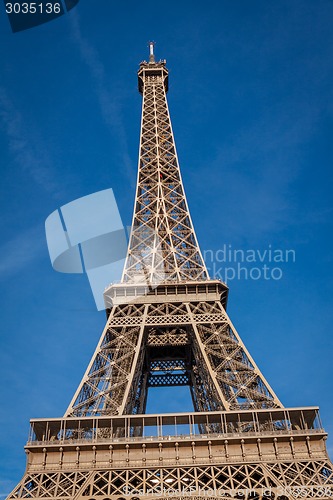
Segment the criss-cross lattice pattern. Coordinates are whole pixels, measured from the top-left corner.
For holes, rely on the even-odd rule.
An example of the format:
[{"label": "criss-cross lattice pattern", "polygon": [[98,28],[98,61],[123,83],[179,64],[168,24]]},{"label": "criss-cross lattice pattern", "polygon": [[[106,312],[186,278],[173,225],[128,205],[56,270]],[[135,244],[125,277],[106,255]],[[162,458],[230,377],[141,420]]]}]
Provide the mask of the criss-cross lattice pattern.
[{"label": "criss-cross lattice pattern", "polygon": [[[165,297],[159,303],[143,304],[126,304],[114,306],[111,311],[107,325],[78,390],[67,412],[68,415],[81,416],[127,414],[144,412],[148,386],[171,385],[189,385],[196,410],[200,411],[213,410],[229,410],[243,408],[272,408],[282,406],[251,357],[234,327],[221,303],[204,301],[183,303],[173,303]],[[183,371],[169,370],[168,374],[154,374],[154,366],[176,366],[178,361],[184,367]]]},{"label": "criss-cross lattice pattern", "polygon": [[100,498],[104,500],[109,496],[118,500],[124,497],[130,500],[137,498],[164,498],[170,496],[178,500],[177,491],[184,497],[212,498],[231,497],[247,499],[257,499],[272,498],[284,500],[301,498],[312,499],[333,498],[333,475],[330,463],[322,461],[301,461],[297,463],[234,464],[215,466],[172,467],[128,469],[129,468],[106,470],[74,472],[35,473],[27,475],[8,498],[52,498],[56,499],[71,498],[76,500],[88,498]]},{"label": "criss-cross lattice pattern", "polygon": [[195,319],[197,335],[211,369],[216,375],[218,385],[222,392],[225,409],[254,408],[264,408],[277,407],[281,405],[277,398],[251,357],[227,315],[223,307],[219,302],[214,303],[203,302],[199,303],[190,303],[188,307]]},{"label": "criss-cross lattice pattern", "polygon": [[[130,389],[129,378],[133,371],[137,372],[141,365],[137,355],[143,332],[143,324],[135,324],[135,319],[141,318],[143,307],[129,306],[113,307],[113,309],[96,350],[88,367],[85,375],[75,395],[68,411],[68,415],[114,415],[122,412],[124,401],[130,397],[129,393]],[[129,316],[134,318],[133,325],[128,320]],[[112,321],[113,317],[119,321]]]},{"label": "criss-cross lattice pattern", "polygon": [[159,283],[164,281],[203,280],[208,278],[207,270],[203,261],[192,224],[182,184],[166,97],[165,80],[168,75],[163,63],[154,63],[140,66],[139,77],[142,83],[143,101],[138,179],[132,230],[127,258],[122,279],[125,283],[135,283],[141,280],[150,283]]}]

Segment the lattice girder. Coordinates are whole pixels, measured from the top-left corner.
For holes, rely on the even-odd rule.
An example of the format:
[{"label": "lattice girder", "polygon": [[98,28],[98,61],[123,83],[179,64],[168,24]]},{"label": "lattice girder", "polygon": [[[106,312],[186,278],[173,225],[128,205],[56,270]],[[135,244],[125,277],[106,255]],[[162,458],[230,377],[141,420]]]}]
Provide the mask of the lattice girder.
[{"label": "lattice girder", "polygon": [[[113,500],[141,498],[172,497],[224,498],[229,497],[252,499],[274,498],[280,500],[299,498],[327,499],[333,496],[333,475],[332,466],[328,459],[325,444],[326,434],[320,426],[317,407],[296,409],[281,409],[183,414],[148,415],[62,419],[37,419],[32,422],[32,433],[26,448],[28,454],[27,473],[9,498],[45,498],[81,500],[88,497],[103,500],[109,497]],[[192,430],[183,434],[184,425]],[[203,423],[205,430],[204,434],[198,429]]]},{"label": "lattice girder", "polygon": [[[144,500],[155,498],[193,499],[193,497],[205,499],[236,498],[264,500],[268,498],[283,499],[331,499],[333,494],[332,470],[330,468],[331,478],[325,478],[323,472],[329,465],[326,461],[305,461],[296,463],[280,462],[279,464],[267,463],[222,464],[218,465],[200,465],[169,467],[162,466],[153,468],[145,466],[138,468],[133,467],[129,468],[99,470],[76,472],[60,471],[51,473],[46,471],[31,473],[24,477],[21,483],[7,499],[34,498],[52,498],[56,500],[69,499],[78,500],[92,498],[104,500],[108,498],[119,500],[124,497],[131,500],[138,497]],[[278,466],[279,474],[275,470]]]},{"label": "lattice girder", "polygon": [[140,85],[143,97],[138,178],[131,237],[122,280],[126,283],[136,283],[140,278],[150,283],[157,283],[167,280],[175,281],[188,280],[203,280],[208,278],[208,273],[201,254],[191,220],[182,183],[166,97],[166,80],[168,76],[164,63],[156,63],[152,66],[142,66],[139,73]]},{"label": "lattice girder", "polygon": [[[176,297],[167,291],[165,296],[159,297],[159,302],[140,304],[123,304],[115,305],[110,312],[107,324],[87,371],[67,412],[67,416],[136,413],[145,410],[141,403],[147,400],[147,393],[149,385],[184,385],[186,380],[190,387],[195,409],[200,410],[216,410],[244,408],[268,408],[282,406],[279,401],[249,354],[229,318],[220,301],[197,301],[189,296],[188,301],[178,302]],[[186,373],[181,377],[160,377],[153,382],[150,363],[157,359],[167,362],[175,359],[182,363],[186,351],[179,351],[182,345],[188,347]]]}]

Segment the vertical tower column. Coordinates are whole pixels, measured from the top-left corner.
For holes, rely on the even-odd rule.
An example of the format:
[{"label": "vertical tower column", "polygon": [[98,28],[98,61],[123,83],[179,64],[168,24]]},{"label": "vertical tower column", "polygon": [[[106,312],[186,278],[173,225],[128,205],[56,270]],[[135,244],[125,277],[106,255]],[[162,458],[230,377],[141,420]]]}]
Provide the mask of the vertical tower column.
[{"label": "vertical tower column", "polygon": [[152,284],[156,284],[166,281],[201,280],[210,279],[201,254],[191,219],[182,182],[166,97],[168,86],[168,71],[165,66],[165,61],[155,62],[152,43],[150,46],[150,61],[141,63],[138,74],[139,90],[143,97],[137,188],[130,242],[122,279],[124,283],[146,282]]}]

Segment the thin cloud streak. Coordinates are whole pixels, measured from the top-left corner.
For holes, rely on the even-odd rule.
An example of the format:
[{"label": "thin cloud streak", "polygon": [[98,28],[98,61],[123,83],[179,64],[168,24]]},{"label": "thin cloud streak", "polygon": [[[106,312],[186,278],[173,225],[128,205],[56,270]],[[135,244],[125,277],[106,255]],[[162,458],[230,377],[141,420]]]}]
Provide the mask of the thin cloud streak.
[{"label": "thin cloud streak", "polygon": [[29,268],[31,268],[31,263],[39,258],[43,250],[44,252],[45,245],[44,241],[42,241],[39,229],[33,227],[22,233],[20,233],[10,240],[4,243],[0,248],[0,277],[3,279],[11,276],[19,272],[29,264]]},{"label": "thin cloud streak", "polygon": [[[223,222],[225,233],[241,239],[251,231],[251,235],[257,237],[265,233],[270,233],[282,225],[288,225],[293,223],[291,216],[295,202],[290,195],[293,184],[300,173],[305,153],[304,146],[315,131],[320,113],[320,105],[301,109],[301,102],[300,107],[287,112],[282,110],[274,115],[274,121],[271,113],[253,124],[227,144],[219,148],[215,157],[207,168],[205,189],[214,185],[213,189],[222,192],[226,207],[232,212],[232,218],[226,217]],[[219,199],[210,193],[211,198]],[[235,200],[242,201],[235,204]],[[232,220],[232,224],[227,221]]]},{"label": "thin cloud streak", "polygon": [[11,481],[1,481],[0,486],[0,499],[4,499],[7,498],[7,497],[14,488],[16,485]]},{"label": "thin cloud streak", "polygon": [[53,178],[51,161],[45,149],[44,144],[41,143],[36,136],[28,132],[28,126],[25,125],[23,115],[16,108],[3,87],[0,87],[0,121],[3,125],[7,137],[9,150],[13,156],[16,163],[23,171],[28,172],[32,179],[44,190],[53,193],[59,191]]},{"label": "thin cloud streak", "polygon": [[79,16],[75,10],[70,14],[70,23],[72,30],[72,36],[80,51],[81,56],[89,69],[95,84],[96,93],[99,103],[102,116],[111,133],[116,135],[119,140],[122,153],[122,158],[126,173],[132,185],[135,178],[135,172],[132,165],[132,161],[128,151],[127,137],[124,125],[122,119],[121,109],[117,101],[113,98],[107,87],[104,66],[101,62],[98,54],[95,48],[82,35],[79,23]]}]

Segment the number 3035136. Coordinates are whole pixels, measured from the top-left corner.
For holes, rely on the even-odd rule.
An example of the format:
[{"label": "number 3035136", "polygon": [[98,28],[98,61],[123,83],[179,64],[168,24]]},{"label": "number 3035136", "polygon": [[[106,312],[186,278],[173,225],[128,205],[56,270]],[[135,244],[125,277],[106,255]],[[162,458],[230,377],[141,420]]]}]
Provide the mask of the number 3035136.
[{"label": "number 3035136", "polygon": [[15,2],[16,3],[8,2],[6,4],[6,14],[33,14],[37,13],[41,14],[45,13],[46,14],[53,14],[51,13],[57,14],[61,12],[61,3],[49,3],[43,4],[45,3],[32,2],[28,3],[28,2],[21,3]]}]

